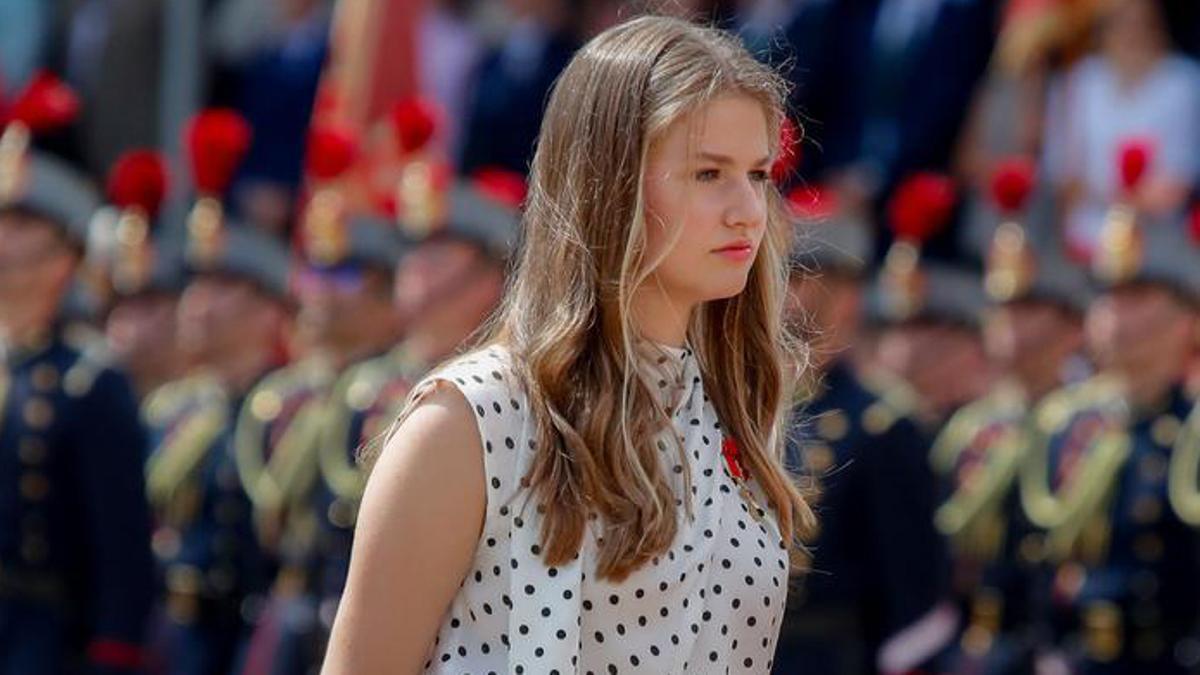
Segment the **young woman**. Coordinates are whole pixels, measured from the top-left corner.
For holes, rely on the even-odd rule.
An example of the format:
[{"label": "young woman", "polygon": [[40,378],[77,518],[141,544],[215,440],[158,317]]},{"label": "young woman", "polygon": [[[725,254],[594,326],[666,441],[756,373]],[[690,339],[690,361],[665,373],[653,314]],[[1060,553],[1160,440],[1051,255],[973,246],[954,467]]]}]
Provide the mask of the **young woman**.
[{"label": "young woman", "polygon": [[799,543],[813,526],[812,513],[780,464],[780,431],[800,351],[786,337],[781,319],[789,229],[769,175],[784,104],[780,80],[727,35],[671,18],[641,18],[608,30],[583,47],[560,77],[546,111],[532,172],[521,254],[506,299],[479,349],[448,364],[417,387],[376,460],[362,504],[350,574],[325,663],[326,673],[649,673],[768,672],[792,566],[802,560]]}]

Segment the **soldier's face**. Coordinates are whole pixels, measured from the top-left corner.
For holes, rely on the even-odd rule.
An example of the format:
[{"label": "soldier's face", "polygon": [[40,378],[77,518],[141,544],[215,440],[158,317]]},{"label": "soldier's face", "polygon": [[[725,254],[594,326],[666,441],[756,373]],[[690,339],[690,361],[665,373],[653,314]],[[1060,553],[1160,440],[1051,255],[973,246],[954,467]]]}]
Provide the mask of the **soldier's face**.
[{"label": "soldier's face", "polygon": [[1098,299],[1089,310],[1086,328],[1088,345],[1096,360],[1104,367],[1135,373],[1141,369],[1167,366],[1185,360],[1191,348],[1194,319],[1194,311],[1169,289],[1153,284],[1134,284],[1117,288]]},{"label": "soldier's face", "polygon": [[861,283],[843,275],[830,275],[818,277],[796,274],[789,283],[789,293],[787,298],[786,314],[793,331],[804,339],[813,349],[812,353],[818,365],[836,356],[851,346],[857,332],[861,310]]},{"label": "soldier's face", "polygon": [[119,301],[110,312],[105,325],[106,339],[111,350],[131,371],[144,368],[161,367],[162,362],[172,360],[177,336],[177,297],[165,294],[145,294]]},{"label": "soldier's face", "polygon": [[23,305],[33,298],[41,299],[53,293],[69,279],[73,267],[74,253],[54,226],[42,219],[18,212],[2,212],[0,216],[0,307],[10,307]]},{"label": "soldier's face", "polygon": [[275,315],[275,305],[249,282],[215,275],[201,275],[191,281],[180,298],[177,311],[179,346],[193,359],[201,361],[224,358],[246,347],[248,343],[261,338],[255,328]]},{"label": "soldier's face", "polygon": [[447,239],[432,241],[421,246],[407,255],[401,260],[394,279],[394,304],[399,315],[407,325],[420,320],[419,315],[441,300],[447,299],[467,283],[474,267],[481,264],[481,255],[476,248],[465,242]]},{"label": "soldier's face", "polygon": [[878,355],[882,365],[898,375],[910,384],[930,410],[939,416],[950,413],[959,406],[981,395],[988,384],[990,372],[979,335],[968,328],[933,322],[914,322],[887,330],[880,340]]},{"label": "soldier's face", "polygon": [[993,309],[989,314],[985,329],[985,344],[989,357],[1001,368],[1007,370],[1022,370],[1027,368],[1052,367],[1051,361],[1059,360],[1068,356],[1079,348],[1081,328],[1079,319],[1052,303],[1030,301],[1005,304]]},{"label": "soldier's face", "polygon": [[394,312],[391,301],[388,274],[372,268],[348,267],[334,270],[307,270],[298,277],[295,287],[300,306],[297,322],[302,339],[308,344],[341,352],[357,352],[364,339],[379,333],[368,329],[381,323],[394,325]]}]

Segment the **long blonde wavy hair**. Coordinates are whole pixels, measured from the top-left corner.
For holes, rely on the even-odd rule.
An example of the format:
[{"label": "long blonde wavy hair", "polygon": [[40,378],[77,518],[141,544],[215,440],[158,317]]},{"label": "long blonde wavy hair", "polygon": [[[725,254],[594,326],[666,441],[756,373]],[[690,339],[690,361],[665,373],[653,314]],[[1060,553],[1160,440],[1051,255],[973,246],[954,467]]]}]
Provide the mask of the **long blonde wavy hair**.
[{"label": "long blonde wavy hair", "polygon": [[[778,75],[752,58],[736,39],[720,31],[665,17],[642,17],[607,30],[582,47],[558,79],[546,109],[532,167],[521,248],[505,298],[477,343],[504,345],[524,386],[537,427],[536,454],[523,482],[542,513],[542,547],[546,565],[563,565],[579,552],[589,518],[597,515],[604,526],[596,564],[599,577],[618,581],[670,547],[677,532],[679,509],[655,447],[662,431],[671,427],[670,417],[640,370],[645,364],[630,311],[635,291],[652,276],[657,261],[647,260],[643,176],[648,150],[669,126],[720,95],[744,95],[762,104],[774,153],[787,89]],[[727,433],[737,440],[747,471],[763,488],[797,564],[804,541],[816,526],[812,511],[781,463],[786,414],[803,349],[786,331],[782,318],[790,227],[776,189],[768,188],[767,230],[744,291],[735,297],[703,303],[692,315],[687,337],[699,360],[704,387]],[[676,443],[681,463],[687,463],[686,452]]]}]

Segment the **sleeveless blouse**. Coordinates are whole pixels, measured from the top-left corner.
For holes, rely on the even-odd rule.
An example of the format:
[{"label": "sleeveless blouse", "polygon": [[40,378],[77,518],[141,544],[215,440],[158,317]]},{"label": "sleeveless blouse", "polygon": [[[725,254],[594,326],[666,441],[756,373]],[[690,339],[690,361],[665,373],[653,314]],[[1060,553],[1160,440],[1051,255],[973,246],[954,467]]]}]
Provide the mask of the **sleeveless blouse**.
[{"label": "sleeveless blouse", "polygon": [[[540,554],[540,518],[535,504],[520,484],[532,465],[536,435],[523,392],[502,347],[491,348],[462,357],[431,375],[413,390],[419,398],[437,380],[457,386],[474,412],[483,447],[487,488],[485,521],[471,567],[450,606],[430,651],[424,673],[467,674],[765,673],[770,671],[787,590],[788,575],[787,552],[772,510],[766,509],[761,523],[753,517],[722,456],[722,426],[703,388],[697,360],[691,349],[663,348],[653,372],[687,457],[681,461],[677,444],[658,442],[665,473],[683,505],[684,472],[691,474],[693,518],[680,505],[678,534],[670,549],[616,584],[595,577],[600,520],[591,520],[580,554],[566,566],[547,567]],[[751,481],[750,489],[757,504],[767,505],[763,492]]]}]

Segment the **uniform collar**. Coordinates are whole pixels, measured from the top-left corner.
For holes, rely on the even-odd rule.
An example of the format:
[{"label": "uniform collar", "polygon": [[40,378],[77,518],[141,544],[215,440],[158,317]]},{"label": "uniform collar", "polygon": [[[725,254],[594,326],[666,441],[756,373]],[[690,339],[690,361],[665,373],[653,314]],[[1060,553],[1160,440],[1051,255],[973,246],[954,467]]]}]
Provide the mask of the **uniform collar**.
[{"label": "uniform collar", "polygon": [[11,369],[34,359],[47,352],[56,341],[61,329],[57,323],[43,329],[29,334],[18,340],[7,340],[0,337],[0,359]]}]

